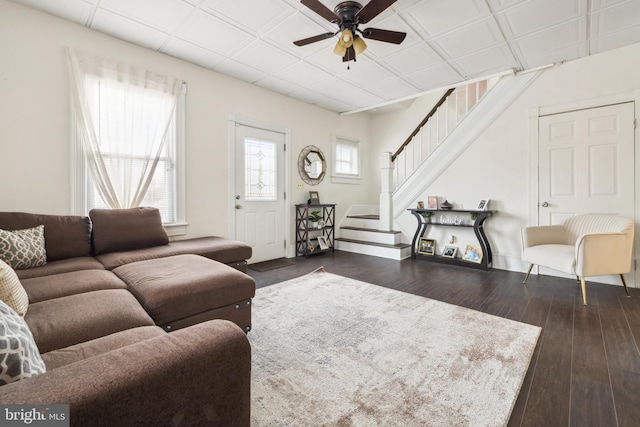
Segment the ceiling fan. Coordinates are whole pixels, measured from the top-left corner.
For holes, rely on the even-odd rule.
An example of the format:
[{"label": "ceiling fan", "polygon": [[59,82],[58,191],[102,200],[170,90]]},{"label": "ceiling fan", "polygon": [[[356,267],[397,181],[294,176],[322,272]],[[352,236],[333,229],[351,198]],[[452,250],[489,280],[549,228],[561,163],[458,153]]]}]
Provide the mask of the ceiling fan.
[{"label": "ceiling fan", "polygon": [[301,0],[301,3],[325,19],[339,26],[339,30],[333,33],[326,33],[293,42],[298,46],[302,46],[333,37],[340,33],[339,39],[334,49],[334,53],[342,57],[343,62],[356,61],[356,54],[362,53],[367,47],[364,38],[395,44],[401,44],[407,33],[373,28],[359,29],[358,25],[369,22],[398,0],[372,0],[363,7],[360,3],[353,1],[345,1],[338,4],[332,11],[317,0]]}]

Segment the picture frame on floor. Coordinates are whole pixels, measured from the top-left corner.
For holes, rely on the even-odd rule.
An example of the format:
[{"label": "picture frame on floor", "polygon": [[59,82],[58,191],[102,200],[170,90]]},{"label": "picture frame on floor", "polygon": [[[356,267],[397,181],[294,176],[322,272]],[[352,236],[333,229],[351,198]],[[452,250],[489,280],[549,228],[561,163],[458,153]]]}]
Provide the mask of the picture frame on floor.
[{"label": "picture frame on floor", "polygon": [[483,255],[482,249],[478,246],[472,245],[467,245],[464,253],[462,258],[466,261],[477,263],[482,263]]},{"label": "picture frame on floor", "polygon": [[448,246],[445,246],[442,253],[442,257],[447,258],[455,258],[457,254],[458,249],[456,246],[452,246],[446,245]]},{"label": "picture frame on floor", "polygon": [[421,237],[419,242],[418,249],[418,253],[420,254],[432,256],[436,254],[435,253],[436,241],[432,239],[422,238]]}]

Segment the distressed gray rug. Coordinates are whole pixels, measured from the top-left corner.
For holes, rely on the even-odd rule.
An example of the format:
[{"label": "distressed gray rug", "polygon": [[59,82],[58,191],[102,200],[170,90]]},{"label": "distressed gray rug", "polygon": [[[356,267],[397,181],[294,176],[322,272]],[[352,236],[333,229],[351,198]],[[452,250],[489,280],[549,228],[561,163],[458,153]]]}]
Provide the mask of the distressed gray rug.
[{"label": "distressed gray rug", "polygon": [[253,301],[253,327],[248,336],[252,345],[252,426],[502,426],[507,424],[525,375],[540,332],[540,328],[425,298],[331,274],[320,269],[305,276],[259,289]]}]

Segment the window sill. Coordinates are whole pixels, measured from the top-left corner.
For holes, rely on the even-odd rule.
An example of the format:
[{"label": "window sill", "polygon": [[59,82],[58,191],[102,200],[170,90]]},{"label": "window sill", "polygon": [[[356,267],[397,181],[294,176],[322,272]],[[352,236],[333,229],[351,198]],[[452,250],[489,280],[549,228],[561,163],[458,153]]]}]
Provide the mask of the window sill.
[{"label": "window sill", "polygon": [[336,176],[332,175],[331,177],[331,181],[332,183],[345,184],[353,184],[358,185],[361,183],[361,179],[358,175],[358,177],[340,176]]},{"label": "window sill", "polygon": [[169,224],[163,224],[163,226],[169,237],[173,237],[177,236],[186,235],[186,231],[188,224],[186,223],[173,223]]}]

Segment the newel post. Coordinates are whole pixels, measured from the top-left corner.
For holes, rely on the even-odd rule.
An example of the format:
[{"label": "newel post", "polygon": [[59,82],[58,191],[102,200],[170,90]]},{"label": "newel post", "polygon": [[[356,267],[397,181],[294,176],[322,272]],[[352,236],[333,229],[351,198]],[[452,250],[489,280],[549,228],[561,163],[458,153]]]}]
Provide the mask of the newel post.
[{"label": "newel post", "polygon": [[387,152],[383,152],[380,157],[381,179],[380,206],[380,215],[379,226],[381,230],[388,231],[393,231],[393,225],[392,186],[394,164],[391,159],[393,153]]}]

